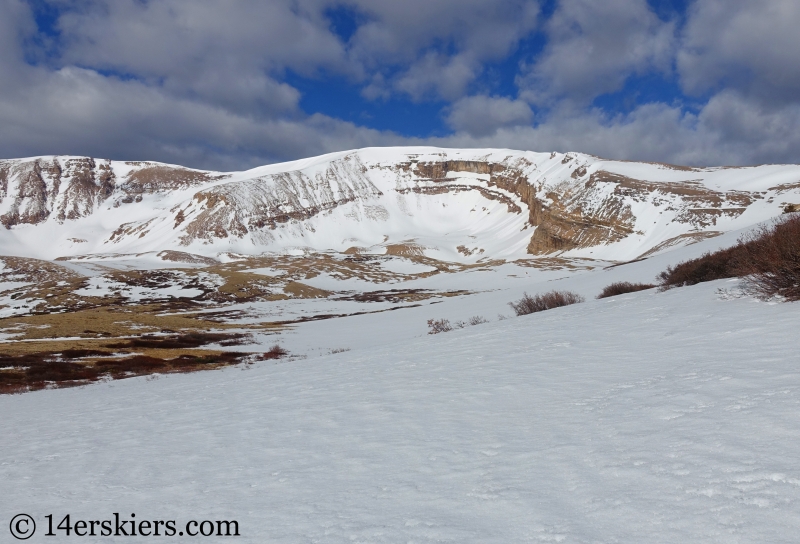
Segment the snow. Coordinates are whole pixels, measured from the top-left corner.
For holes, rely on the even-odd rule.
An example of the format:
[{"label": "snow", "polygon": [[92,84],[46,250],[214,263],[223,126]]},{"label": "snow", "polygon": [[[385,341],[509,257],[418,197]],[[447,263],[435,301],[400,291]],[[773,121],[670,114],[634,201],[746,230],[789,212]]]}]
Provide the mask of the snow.
[{"label": "snow", "polygon": [[431,266],[403,259],[393,259],[380,262],[382,268],[390,272],[401,274],[420,274],[436,270],[436,268]]},{"label": "snow", "polygon": [[172,285],[160,288],[135,286],[104,277],[97,276],[86,279],[86,286],[74,291],[79,296],[106,296],[112,293],[121,293],[129,302],[139,302],[147,300],[169,298],[178,298],[182,297],[191,298],[203,294],[202,290],[191,288],[186,288],[179,285]]},{"label": "snow", "polygon": [[335,291],[367,291],[376,289],[378,286],[374,283],[356,277],[346,278],[338,274],[322,273],[312,277],[303,279],[302,283],[319,289]]},{"label": "snow", "polygon": [[[328,210],[301,223],[288,223],[267,233],[274,238],[261,246],[249,239],[180,245],[172,216],[152,212],[190,201],[196,189],[148,196],[148,203],[98,211],[80,221],[11,229],[0,240],[3,252],[52,257],[67,237],[86,239],[85,258],[59,263],[89,277],[79,294],[100,296],[119,291],[132,302],[201,294],[196,288],[182,289],[179,269],[174,284],[151,288],[129,286],[102,275],[113,269],[193,268],[200,265],[164,262],[156,255],[167,247],[234,262],[249,254],[304,255],[327,249],[365,248],[376,257],[368,279],[321,271],[295,281],[337,292],[333,298],[255,301],[225,306],[239,325],[341,315],[349,316],[305,321],[254,335],[257,349],[279,343],[292,358],[209,372],[119,380],[86,387],[0,396],[0,442],[0,519],[29,512],[42,529],[46,516],[109,520],[115,512],[136,513],[136,519],[238,520],[243,542],[574,542],[579,543],[794,542],[800,528],[800,378],[796,333],[800,328],[799,303],[761,302],[742,295],[736,279],[659,292],[651,290],[598,300],[593,297],[614,281],[651,282],[667,266],[731,244],[751,226],[775,216],[781,201],[757,200],[739,217],[721,218],[711,229],[723,234],[688,246],[684,240],[636,263],[619,264],[668,239],[690,232],[645,192],[630,202],[637,232],[620,242],[569,252],[570,261],[530,258],[525,251],[532,233],[525,214],[509,214],[506,205],[466,191],[439,197],[391,193],[404,180],[379,168],[402,160],[437,161],[444,150],[432,148],[370,149],[358,151],[381,195]],[[544,154],[499,150],[447,150],[448,158],[474,160],[526,159],[545,190],[572,180],[563,160],[639,179],[672,182],[699,180],[720,190],[769,191],[797,180],[798,166],[685,170],[656,165],[606,161],[579,154]],[[513,317],[508,302],[556,288],[583,294],[586,303],[523,317]],[[235,173],[204,188],[300,169],[311,179],[349,151]],[[430,294],[404,303],[360,302],[351,292],[394,289]],[[429,336],[428,319],[463,321],[480,315],[490,322]],[[148,226],[119,244],[103,242],[121,222]],[[32,301],[8,299],[15,284],[7,281],[4,315],[29,312]],[[423,249],[426,257],[389,256],[387,248],[403,244]],[[461,183],[487,183],[486,175],[447,172]],[[247,268],[254,278],[288,274],[277,267]],[[220,282],[218,275],[199,273],[202,283]],[[439,274],[424,259],[441,258]],[[469,257],[457,252],[458,243],[475,252]]]},{"label": "snow", "polygon": [[[50,259],[61,256],[139,254],[170,249],[214,257],[225,252],[246,254],[277,253],[298,254],[309,251],[343,251],[351,247],[370,248],[372,253],[385,254],[385,245],[415,240],[428,257],[469,263],[484,257],[512,259],[524,258],[534,228],[527,224],[527,207],[518,197],[492,185],[489,174],[448,171],[446,184],[419,179],[412,171],[399,165],[447,160],[487,161],[512,166],[525,176],[546,206],[552,194],[566,196],[584,191],[587,177],[602,171],[649,182],[698,184],[726,194],[741,190],[760,194],[742,214],[712,215],[713,223],[700,229],[725,232],[744,228],[778,215],[784,202],[797,201],[800,168],[796,165],[765,165],[760,167],[688,169],[656,164],[610,161],[578,153],[556,154],[498,149],[446,149],[427,147],[396,147],[353,150],[226,174],[210,173],[221,178],[191,187],[142,195],[142,201],[112,207],[119,194],[97,206],[89,216],[59,223],[54,215],[40,225],[17,225],[0,236],[0,253]],[[679,195],[642,190],[626,200],[636,220],[634,234],[617,243],[575,250],[568,256],[630,261],[669,238],[697,231],[697,226],[680,215],[689,204]],[[187,240],[187,230],[204,211],[200,192],[218,190],[235,202],[231,207],[243,219],[258,213],[261,205],[285,209],[282,195],[297,199],[300,216],[310,209],[319,208],[308,220],[283,222],[275,228],[254,229],[242,236]],[[452,181],[455,185],[477,187],[504,195],[523,211],[513,214],[507,204],[474,190],[420,195],[416,190],[439,189]],[[612,183],[599,183],[596,188],[580,197],[584,211],[593,211],[617,186]],[[109,164],[121,180],[133,166],[112,160]],[[316,181],[330,175],[332,194],[322,194]],[[722,205],[703,203],[716,213],[732,204],[726,200]],[[465,257],[455,249],[463,245],[477,252]],[[280,188],[276,177],[293,179],[291,186]],[[177,225],[174,215],[179,208],[186,219]],[[584,177],[572,175],[581,167],[587,169]],[[334,198],[349,202],[332,208]],[[11,206],[14,199],[7,199],[0,207]],[[16,181],[12,180],[9,191],[16,190]],[[112,232],[123,232],[112,239]]]},{"label": "snow", "polygon": [[796,304],[768,304],[748,298],[722,298],[716,290],[736,283],[721,281],[664,292],[646,291],[401,342],[363,348],[328,356],[148,380],[137,378],[88,387],[0,397],[0,432],[15,439],[0,443],[1,510],[7,518],[24,511],[41,520],[49,513],[87,519],[108,518],[114,511],[135,512],[138,519],[237,519],[244,542],[523,542],[794,542],[800,526],[800,383],[795,338],[800,322]]},{"label": "snow", "polygon": [[254,269],[246,269],[241,271],[254,274],[271,277],[276,277],[281,276],[286,274],[286,271],[282,270],[278,270],[269,268],[258,268]]}]

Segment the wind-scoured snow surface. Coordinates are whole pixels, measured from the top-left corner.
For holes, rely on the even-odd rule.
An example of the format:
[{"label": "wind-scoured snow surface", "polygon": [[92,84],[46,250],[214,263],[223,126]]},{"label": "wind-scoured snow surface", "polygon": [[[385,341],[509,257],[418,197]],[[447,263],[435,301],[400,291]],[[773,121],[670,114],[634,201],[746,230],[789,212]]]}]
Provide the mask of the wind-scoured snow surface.
[{"label": "wind-scoured snow surface", "polygon": [[[240,542],[675,542],[796,542],[800,529],[800,375],[797,342],[800,319],[797,304],[768,303],[718,293],[719,288],[735,289],[737,281],[721,281],[664,292],[646,291],[415,339],[321,357],[150,380],[131,379],[77,389],[45,391],[0,398],[0,513],[5,521],[21,511],[33,515],[42,528],[47,514],[84,519],[113,519],[113,511],[141,519],[234,520],[240,523]],[[134,538],[86,538],[82,541],[130,541]]]}]

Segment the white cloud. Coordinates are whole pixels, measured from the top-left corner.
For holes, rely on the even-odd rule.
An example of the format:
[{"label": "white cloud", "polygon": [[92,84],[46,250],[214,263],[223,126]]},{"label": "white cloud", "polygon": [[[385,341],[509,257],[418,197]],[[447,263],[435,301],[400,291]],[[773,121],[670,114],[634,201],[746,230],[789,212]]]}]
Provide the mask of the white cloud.
[{"label": "white cloud", "polygon": [[464,132],[472,136],[480,137],[495,134],[498,128],[529,124],[533,117],[533,112],[528,104],[520,100],[512,100],[504,97],[472,96],[457,101],[452,107],[447,117],[447,124],[458,131]]},{"label": "white cloud", "polygon": [[413,99],[418,101],[430,96],[440,96],[449,100],[454,100],[464,95],[466,88],[475,77],[480,68],[480,64],[464,55],[460,55],[452,57],[431,52],[415,63],[404,73],[395,80],[394,88],[409,95]]},{"label": "white cloud", "polygon": [[697,0],[691,7],[677,60],[682,82],[687,92],[700,93],[721,87],[734,88],[765,101],[798,101],[800,90],[800,64],[796,56],[800,48],[800,3],[795,0],[771,0],[763,2],[754,2],[750,0]]},{"label": "white cloud", "polygon": [[175,97],[137,81],[124,81],[102,76],[93,71],[75,68],[66,68],[53,72],[31,68],[24,95],[0,101],[0,147],[7,156],[27,156],[39,154],[82,154],[126,160],[156,160],[205,168],[237,170],[288,158],[319,154],[335,150],[367,146],[396,144],[401,140],[395,136],[320,115],[293,119],[277,118],[265,119],[239,114],[201,102]]},{"label": "white cloud", "polygon": [[648,7],[646,0],[562,0],[547,25],[548,43],[544,52],[518,80],[521,90],[521,97],[533,103],[548,104],[564,99],[585,103],[599,95],[619,90],[631,74],[653,71],[669,72],[673,49],[674,23],[661,21]]},{"label": "white cloud", "polygon": [[142,2],[135,0],[92,0],[73,6],[60,17],[58,24],[62,34],[59,66],[74,65],[131,76],[177,96],[203,100],[211,104],[254,115],[266,115],[296,109],[300,93],[275,79],[287,66],[301,73],[313,73],[322,66],[334,70],[347,70],[343,44],[330,32],[327,21],[316,10],[300,11],[288,0],[257,1],[249,0],[221,3],[210,0],[165,0],[157,2]]},{"label": "white cloud", "polygon": [[371,81],[365,94],[369,97],[384,97],[393,92],[405,93],[417,101],[434,95],[453,101],[464,95],[468,86],[481,73],[484,62],[501,59],[511,51],[521,39],[535,28],[539,11],[538,1],[526,0],[407,0],[401,3],[394,0],[356,0],[352,3],[368,16],[369,20],[358,29],[348,44],[348,55],[356,68],[369,75]]},{"label": "white cloud", "polygon": [[[47,154],[82,154],[127,160],[148,159],[216,169],[240,169],[270,162],[349,148],[400,142],[396,136],[318,114],[309,116],[298,110],[299,91],[257,70],[258,62],[235,55],[249,42],[240,35],[231,36],[234,45],[203,58],[205,47],[184,43],[167,32],[170,23],[144,12],[148,9],[165,9],[154,4],[126,5],[123,1],[107,8],[119,16],[108,20],[97,19],[103,12],[94,1],[81,6],[80,15],[89,26],[106,23],[122,34],[116,38],[110,28],[89,30],[79,38],[66,29],[78,20],[64,22],[68,49],[63,56],[79,64],[92,64],[137,76],[131,79],[103,75],[96,70],[64,62],[64,67],[32,66],[24,61],[23,43],[29,43],[35,29],[29,6],[15,0],[0,5],[0,128],[0,149],[5,157]],[[178,8],[164,15],[192,28],[210,24],[209,16],[194,17]],[[163,25],[160,31],[142,29],[142,20]],[[147,43],[134,44],[138,32],[146,32],[138,38]],[[99,42],[92,48],[89,44],[94,38]]]},{"label": "white cloud", "polygon": [[[739,164],[798,161],[800,154],[800,66],[793,57],[799,46],[800,4],[786,0],[757,4],[740,0],[695,0],[676,43],[675,22],[659,20],[644,0],[561,0],[546,27],[547,46],[519,75],[519,97],[490,96],[492,86],[470,96],[488,63],[504,59],[537,24],[538,2],[519,0],[407,0],[348,0],[347,5],[364,16],[361,25],[346,44],[333,33],[325,10],[342,4],[334,0],[211,1],[50,0],[68,10],[59,23],[61,36],[45,56],[29,4],[18,0],[1,0],[0,5],[0,153],[7,157],[68,152],[120,159],[149,159],[217,169],[241,169],[258,164],[362,146],[428,143],[436,145],[525,148],[538,150],[583,151],[609,157],[693,164]],[[301,93],[283,80],[287,69],[310,76],[333,73],[350,78],[367,97],[385,99],[400,94],[420,101],[445,98],[451,103],[442,110],[444,120],[456,133],[445,138],[404,138],[319,114],[309,115],[300,110]],[[669,78],[676,62],[685,91],[710,95],[707,102],[688,112],[679,102],[641,104],[625,116],[588,107],[597,95],[619,90],[630,75],[657,72]]]},{"label": "white cloud", "polygon": [[775,109],[765,108],[732,91],[726,91],[713,97],[697,115],[680,108],[658,103],[645,104],[626,115],[610,115],[598,109],[586,110],[565,104],[551,112],[546,120],[537,126],[514,126],[502,127],[492,134],[478,135],[462,131],[448,137],[431,140],[432,145],[476,147],[504,147],[542,151],[580,151],[608,158],[665,162],[692,165],[742,165],[764,163],[797,163],[800,134],[795,128],[800,125],[800,106],[790,105]]}]

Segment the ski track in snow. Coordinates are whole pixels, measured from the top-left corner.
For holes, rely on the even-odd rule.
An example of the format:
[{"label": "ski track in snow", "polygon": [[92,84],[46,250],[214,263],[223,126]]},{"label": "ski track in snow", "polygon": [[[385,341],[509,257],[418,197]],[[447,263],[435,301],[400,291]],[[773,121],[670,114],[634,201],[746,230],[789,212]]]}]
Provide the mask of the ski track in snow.
[{"label": "ski track in snow", "polygon": [[0,433],[12,439],[0,442],[0,511],[4,520],[16,513],[72,515],[74,519],[108,519],[115,512],[136,512],[136,519],[237,519],[244,542],[796,542],[800,521],[800,387],[796,335],[800,322],[796,304],[766,304],[747,298],[725,300],[715,292],[725,281],[662,292],[641,292],[378,347],[329,356],[150,380],[136,378],[88,387],[0,397]]}]

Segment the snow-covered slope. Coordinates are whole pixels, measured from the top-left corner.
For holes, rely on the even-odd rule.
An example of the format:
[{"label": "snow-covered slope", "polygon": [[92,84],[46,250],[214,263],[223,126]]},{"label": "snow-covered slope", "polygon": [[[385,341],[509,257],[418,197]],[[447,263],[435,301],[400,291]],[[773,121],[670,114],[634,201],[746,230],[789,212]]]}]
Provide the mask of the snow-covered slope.
[{"label": "snow-covered slope", "polygon": [[[238,520],[241,542],[649,542],[796,542],[800,525],[800,385],[796,338],[800,317],[795,304],[767,304],[744,298],[721,297],[716,290],[736,283],[716,282],[664,292],[641,292],[398,343],[362,348],[326,357],[149,380],[137,378],[88,387],[0,397],[0,434],[8,439],[0,441],[0,517],[6,522],[20,512],[33,515],[43,535],[48,513],[57,521],[71,513],[72,521],[109,519],[176,520],[179,530],[190,520]],[[86,542],[137,540],[128,538],[85,537]]]},{"label": "snow-covered slope", "polygon": [[99,160],[82,157],[45,157],[0,161],[0,220],[7,228],[0,236],[1,253],[46,258],[92,254],[126,254],[173,249],[212,257],[227,251],[249,254],[317,250],[425,255],[444,260],[473,261],[486,258],[514,258],[555,253],[612,260],[627,260],[757,223],[780,214],[786,206],[800,202],[800,166],[702,169],[604,160],[581,154],[536,153],[509,150],[412,148],[368,148],[232,173],[203,172],[170,165]]}]

